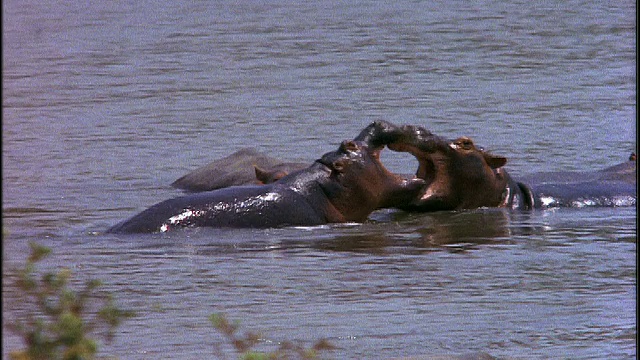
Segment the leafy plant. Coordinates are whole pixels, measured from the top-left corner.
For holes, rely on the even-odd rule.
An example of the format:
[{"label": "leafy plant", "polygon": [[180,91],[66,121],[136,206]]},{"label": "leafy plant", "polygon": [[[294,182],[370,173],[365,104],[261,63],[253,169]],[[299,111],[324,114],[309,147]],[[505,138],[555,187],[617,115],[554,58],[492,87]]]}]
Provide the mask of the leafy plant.
[{"label": "leafy plant", "polygon": [[[80,291],[75,291],[69,287],[72,274],[69,269],[62,269],[56,272],[47,272],[39,277],[36,272],[37,263],[52,253],[49,248],[30,243],[31,252],[23,269],[18,270],[14,285],[19,291],[12,304],[19,318],[9,322],[6,327],[21,337],[27,348],[9,353],[12,360],[71,360],[94,359],[98,349],[98,341],[93,338],[100,335],[108,342],[112,341],[116,329],[122,321],[135,315],[133,312],[120,309],[115,305],[111,294],[98,290],[102,283],[97,280],[88,280]],[[301,342],[287,341],[280,342],[277,350],[269,352],[258,351],[253,349],[263,341],[258,333],[248,332],[241,334],[239,322],[230,322],[223,314],[213,314],[209,318],[214,327],[229,341],[241,360],[267,360],[296,359],[307,360],[318,359],[321,352],[336,349],[333,345],[324,339],[317,341],[310,347],[305,347]],[[219,356],[223,353],[218,348]]]},{"label": "leafy plant", "polygon": [[245,332],[243,336],[239,331],[240,323],[236,322],[231,323],[223,314],[211,314],[209,319],[214,327],[227,338],[239,355],[239,358],[245,360],[269,360],[292,359],[301,359],[306,360],[317,359],[320,352],[336,349],[333,345],[325,339],[318,340],[312,347],[306,348],[300,342],[285,341],[281,342],[278,348],[272,352],[261,352],[252,349],[261,342],[261,336],[253,332]]},{"label": "leafy plant", "polygon": [[52,252],[49,248],[30,242],[31,252],[23,269],[19,270],[15,285],[20,291],[20,299],[15,301],[15,306],[21,314],[20,318],[8,323],[7,328],[20,336],[26,345],[26,349],[15,351],[10,354],[11,359],[19,360],[44,359],[59,359],[70,360],[94,358],[98,348],[98,342],[90,336],[103,330],[102,336],[109,342],[113,339],[116,329],[124,319],[134,316],[134,312],[122,310],[115,305],[111,295],[97,289],[103,284],[97,280],[88,280],[80,291],[75,291],[69,288],[72,273],[69,269],[63,269],[57,272],[48,272],[38,278],[36,272],[36,264]]}]

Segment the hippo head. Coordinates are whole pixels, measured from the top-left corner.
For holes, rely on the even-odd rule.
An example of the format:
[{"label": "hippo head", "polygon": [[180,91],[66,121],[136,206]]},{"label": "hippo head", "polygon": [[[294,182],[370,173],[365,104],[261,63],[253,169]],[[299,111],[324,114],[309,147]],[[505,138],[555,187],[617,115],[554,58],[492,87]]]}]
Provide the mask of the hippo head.
[{"label": "hippo head", "polygon": [[400,208],[422,211],[432,211],[504,206],[508,193],[508,176],[501,168],[508,161],[504,157],[492,155],[475,146],[472,140],[467,137],[462,137],[452,141],[436,136],[424,128],[413,126],[403,126],[403,135],[387,146],[391,149],[397,151],[409,152],[417,158],[419,165],[416,176],[424,180],[426,184],[420,196],[416,198],[414,202]]},{"label": "hippo head", "polygon": [[[397,138],[402,135],[402,128],[385,121],[379,120],[372,123],[362,130],[353,141],[362,142],[368,147],[372,149],[377,149],[378,153],[380,149]],[[264,168],[254,164],[255,175],[257,184],[268,184],[278,181],[292,172],[306,168],[306,164],[294,163],[282,163],[268,168]]]},{"label": "hippo head", "polygon": [[324,155],[316,162],[324,166],[329,175],[321,184],[322,189],[333,206],[342,217],[342,222],[360,222],[365,220],[371,212],[379,208],[392,207],[398,207],[411,201],[420,195],[422,189],[425,184],[424,180],[416,178],[410,179],[405,179],[388,171],[380,161],[380,153],[385,144],[372,145],[369,141],[343,141],[338,150]]}]

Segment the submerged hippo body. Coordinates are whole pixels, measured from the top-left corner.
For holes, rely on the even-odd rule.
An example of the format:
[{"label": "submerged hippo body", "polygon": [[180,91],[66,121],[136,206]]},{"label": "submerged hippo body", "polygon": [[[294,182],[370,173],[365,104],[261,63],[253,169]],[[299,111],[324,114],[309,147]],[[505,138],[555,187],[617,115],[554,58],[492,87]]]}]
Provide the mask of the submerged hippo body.
[{"label": "submerged hippo body", "polygon": [[171,186],[191,192],[209,191],[232,186],[264,184],[273,182],[283,177],[289,173],[303,169],[309,166],[310,162],[284,162],[260,153],[255,148],[244,148],[224,158],[216,160],[189,173],[174,181]]},{"label": "submerged hippo body", "polygon": [[310,226],[330,223],[353,222],[363,222],[375,209],[398,206],[410,201],[418,195],[424,183],[421,179],[406,180],[388,171],[379,160],[379,154],[384,145],[378,145],[377,138],[364,141],[344,141],[337,151],[328,153],[305,169],[294,172],[272,184],[248,186],[237,186],[183,196],[161,202],[110,229],[112,233],[166,232],[175,228],[194,226],[223,227],[248,227],[259,228],[289,226]]},{"label": "submerged hippo body", "polygon": [[412,202],[400,207],[406,210],[427,212],[432,211],[468,209],[482,207],[506,207],[516,209],[527,209],[565,206],[570,207],[595,206],[632,206],[636,204],[636,164],[634,160],[599,171],[578,173],[564,172],[534,174],[516,181],[503,168],[507,158],[493,155],[475,146],[470,138],[463,137],[452,141],[436,136],[424,128],[404,125],[401,137],[396,138],[397,142],[388,145],[392,150],[409,152],[418,159],[419,167],[416,175],[427,182],[420,196]]},{"label": "submerged hippo body", "polygon": [[534,174],[523,177],[519,180],[529,188],[532,195],[532,208],[600,206],[606,207],[621,206],[636,206],[637,193],[636,160],[629,161],[597,171],[589,172],[559,172]]}]

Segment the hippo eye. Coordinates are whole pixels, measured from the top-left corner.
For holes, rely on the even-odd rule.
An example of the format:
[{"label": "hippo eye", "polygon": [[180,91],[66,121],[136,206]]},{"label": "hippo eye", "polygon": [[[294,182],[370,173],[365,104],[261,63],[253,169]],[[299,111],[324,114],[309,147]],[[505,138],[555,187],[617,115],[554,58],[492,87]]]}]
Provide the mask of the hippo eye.
[{"label": "hippo eye", "polygon": [[340,173],[343,172],[346,165],[346,161],[340,159],[333,162],[332,165],[333,170],[334,170]]},{"label": "hippo eye", "polygon": [[464,150],[470,150],[474,149],[474,145],[472,140],[468,138],[464,137],[458,139],[453,142],[453,147],[457,149]]}]

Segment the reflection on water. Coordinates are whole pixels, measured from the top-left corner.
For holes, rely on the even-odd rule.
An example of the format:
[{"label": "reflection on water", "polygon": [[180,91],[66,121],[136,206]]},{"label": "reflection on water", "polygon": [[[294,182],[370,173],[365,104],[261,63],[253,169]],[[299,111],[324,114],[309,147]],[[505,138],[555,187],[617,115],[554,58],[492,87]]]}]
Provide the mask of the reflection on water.
[{"label": "reflection on water", "polygon": [[[543,212],[526,213],[491,210],[426,214],[376,213],[381,220],[360,225],[254,230],[224,229],[190,229],[180,232],[142,236],[104,236],[66,241],[61,249],[59,239],[43,240],[45,245],[58,246],[47,266],[69,265],[79,278],[105,278],[107,289],[116,292],[120,305],[137,310],[139,316],[125,323],[116,343],[105,346],[105,351],[129,358],[159,355],[178,358],[211,354],[202,346],[222,341],[206,320],[210,313],[221,312],[265,332],[264,349],[270,349],[270,343],[290,338],[309,342],[324,336],[339,347],[335,358],[389,357],[420,354],[458,354],[479,351],[516,358],[526,350],[528,357],[543,358],[557,354],[575,354],[579,357],[632,357],[635,352],[635,209],[606,209],[590,210],[560,209],[551,214]],[[15,264],[22,245],[10,243],[8,265]],[[11,288],[4,295],[12,296]]]},{"label": "reflection on water", "polygon": [[427,214],[412,214],[401,212],[374,214],[378,221],[394,221],[398,226],[364,225],[357,228],[348,230],[332,238],[315,242],[314,246],[327,250],[348,251],[375,251],[392,252],[394,248],[400,247],[405,251],[413,250],[418,253],[422,252],[446,250],[451,251],[464,251],[483,244],[502,244],[509,243],[512,232],[509,221],[510,213],[499,209],[480,209],[480,210],[460,212],[443,212]]},{"label": "reflection on water", "polygon": [[[422,214],[382,211],[373,214],[369,223],[318,227],[256,230],[194,229],[166,234],[123,236],[102,235],[105,229],[152,204],[182,194],[168,185],[189,171],[248,145],[283,159],[314,159],[352,137],[373,120],[420,124],[445,137],[469,136],[488,150],[508,157],[508,171],[515,176],[538,171],[589,171],[622,162],[636,146],[635,3],[569,1],[548,5],[525,1],[468,3],[399,1],[382,4],[378,2],[163,2],[151,5],[143,1],[90,3],[10,0],[3,2],[3,269],[19,268],[27,253],[27,241],[34,240],[54,249],[44,268],[69,267],[79,280],[101,278],[123,307],[135,309],[139,316],[123,324],[114,343],[101,346],[102,354],[125,359],[212,357],[211,344],[221,341],[208,322],[208,315],[219,311],[265,333],[264,348],[284,339],[308,341],[326,337],[338,346],[335,358],[389,358],[413,355],[485,352],[494,356],[518,358],[636,358],[636,208],[572,209],[526,212],[491,210]],[[394,171],[408,173],[416,169],[414,158],[389,155],[383,162]],[[20,345],[15,337],[3,334],[3,357]],[[3,301],[3,320],[19,315]],[[6,281],[3,271],[3,296],[18,296]]]}]

